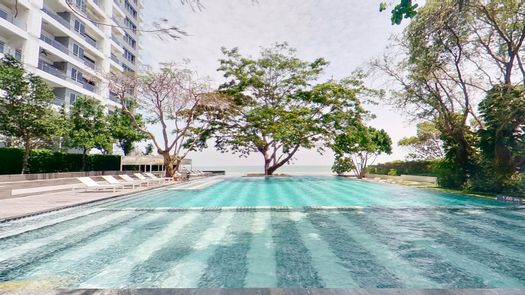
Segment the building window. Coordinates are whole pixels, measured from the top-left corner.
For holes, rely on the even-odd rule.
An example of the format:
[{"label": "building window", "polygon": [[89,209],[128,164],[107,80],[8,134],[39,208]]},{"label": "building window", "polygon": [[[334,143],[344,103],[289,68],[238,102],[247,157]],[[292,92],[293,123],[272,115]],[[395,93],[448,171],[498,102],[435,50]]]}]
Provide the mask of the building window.
[{"label": "building window", "polygon": [[135,39],[131,37],[128,33],[126,33],[123,39],[124,39],[124,41],[128,44],[134,49],[136,48],[136,43]]},{"label": "building window", "polygon": [[75,19],[74,22],[74,30],[82,34],[85,34],[85,25],[81,22],[79,20]]},{"label": "building window", "polygon": [[126,49],[124,49],[124,57],[129,61],[134,64],[135,64],[135,55],[134,55]]},{"label": "building window", "polygon": [[133,32],[135,32],[137,27],[127,16],[124,20],[124,22],[125,26],[133,30]]},{"label": "building window", "polygon": [[137,12],[129,2],[128,0],[125,0],[125,8],[129,14],[135,18],[136,20],[137,16]]},{"label": "building window", "polygon": [[83,83],[84,78],[83,77],[82,73],[78,70],[76,68],[72,68],[71,71],[71,79],[80,83]]},{"label": "building window", "polygon": [[84,56],[84,50],[81,46],[76,43],[73,43],[73,54],[78,57],[83,58]]}]

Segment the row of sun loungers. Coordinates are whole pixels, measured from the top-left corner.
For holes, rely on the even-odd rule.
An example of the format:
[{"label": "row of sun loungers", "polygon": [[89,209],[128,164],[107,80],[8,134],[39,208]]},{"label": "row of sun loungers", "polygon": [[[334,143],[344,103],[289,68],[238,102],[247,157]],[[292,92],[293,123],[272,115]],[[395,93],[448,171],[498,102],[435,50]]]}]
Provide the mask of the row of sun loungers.
[{"label": "row of sun loungers", "polygon": [[[142,174],[138,173],[134,173],[135,179],[128,175],[108,176],[102,176],[106,183],[101,183],[97,182],[90,177],[80,177],[76,178],[85,186],[86,191],[98,191],[111,190],[115,192],[119,189],[123,189],[130,186],[133,190],[136,186],[140,187],[144,185],[148,186],[152,184],[162,184],[172,180],[172,178],[166,177],[160,178],[151,173],[146,173]],[[115,178],[118,177],[119,179]]]}]

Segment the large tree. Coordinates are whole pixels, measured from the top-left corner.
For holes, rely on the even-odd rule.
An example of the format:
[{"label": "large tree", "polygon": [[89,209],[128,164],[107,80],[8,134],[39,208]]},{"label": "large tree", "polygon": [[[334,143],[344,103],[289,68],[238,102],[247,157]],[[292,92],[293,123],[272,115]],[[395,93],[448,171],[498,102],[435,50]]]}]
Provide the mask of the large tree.
[{"label": "large tree", "polygon": [[482,168],[487,169],[486,174],[494,174],[490,177],[493,191],[499,191],[514,174],[521,172],[525,172],[525,87],[521,85],[515,86],[510,89],[505,84],[489,91],[486,98],[480,103],[480,111],[483,118],[486,123],[484,128],[479,131],[480,140],[479,144],[483,157]]},{"label": "large tree", "polygon": [[22,173],[27,172],[28,162],[31,150],[40,146],[48,142],[59,138],[63,133],[64,118],[56,111],[51,107],[54,100],[54,94],[41,78],[25,71],[21,63],[12,57],[6,56],[0,62],[0,134],[13,138],[20,143],[24,150],[23,158]]},{"label": "large tree", "polygon": [[106,154],[111,153],[112,151],[114,140],[111,134],[110,126],[108,122],[105,108],[99,101],[93,98],[85,97],[79,97],[72,105],[69,112],[69,126],[70,124],[69,134],[66,143],[69,147],[81,149],[83,157],[82,170],[86,170],[86,156],[90,150],[95,148]]},{"label": "large tree", "polygon": [[360,180],[366,176],[366,169],[369,165],[373,164],[379,155],[383,153],[391,154],[392,150],[391,148],[392,142],[388,134],[383,130],[378,130],[372,127],[359,126],[347,128],[345,132],[338,135],[331,146],[336,156],[336,163],[345,162],[350,162],[353,164],[347,167],[352,169]]},{"label": "large tree", "polygon": [[[468,178],[480,169],[476,163],[480,161],[477,146],[478,129],[489,130],[487,116],[480,117],[477,112],[477,104],[485,99],[494,98],[495,88],[499,93],[495,96],[508,97],[513,95],[516,85],[525,83],[525,68],[522,56],[525,43],[525,1],[499,0],[443,1],[429,0],[422,6],[407,28],[403,37],[398,44],[402,52],[396,52],[383,60],[379,67],[396,80],[400,88],[393,92],[394,102],[404,109],[408,108],[415,119],[434,120],[441,135],[446,153],[446,166],[451,169],[449,175],[455,174],[456,180],[449,183],[451,186],[460,187],[467,184]],[[496,145],[499,152],[492,154],[497,158],[494,162],[505,163],[512,148],[502,143],[512,138],[501,139]],[[506,114],[494,113],[502,118]],[[482,132],[483,136],[487,136],[487,132]]]},{"label": "large tree", "polygon": [[[221,102],[210,87],[208,79],[199,77],[187,67],[166,62],[158,71],[149,71],[141,76],[137,76],[132,73],[113,75],[109,78],[110,82],[110,87],[122,104],[122,111],[129,116],[133,127],[138,131],[146,135],[150,139],[157,150],[158,154],[163,156],[167,176],[172,176],[178,169],[182,160],[187,156],[189,152],[196,149],[199,143],[196,139],[201,137],[204,133],[208,132],[206,120],[197,121],[205,115],[208,108],[213,108]],[[160,135],[149,130],[145,125],[141,124],[142,116],[147,124],[159,127]],[[130,107],[130,103],[138,107],[137,112]]]},{"label": "large tree", "polygon": [[391,92],[392,103],[416,120],[432,120],[441,134],[448,160],[457,171],[458,179],[452,186],[461,186],[466,180],[473,167],[474,144],[473,129],[469,122],[474,121],[477,126],[482,126],[483,122],[475,111],[479,96],[483,91],[476,72],[471,71],[476,66],[473,62],[474,47],[467,37],[469,30],[469,14],[458,10],[454,3],[447,1],[428,1],[426,5],[420,9],[407,28],[402,38],[394,47],[397,51],[390,55],[385,55],[382,61],[375,61],[374,65],[393,78],[399,87]]},{"label": "large tree", "polygon": [[278,44],[263,50],[258,58],[243,57],[237,48],[231,49],[223,49],[224,58],[220,60],[219,71],[223,72],[227,81],[219,87],[219,92],[227,97],[228,107],[218,114],[212,123],[216,146],[220,151],[231,151],[245,156],[254,153],[260,153],[264,161],[264,175],[271,175],[279,168],[289,162],[300,148],[310,149],[315,148],[321,149],[325,142],[334,137],[339,127],[351,125],[359,121],[363,112],[357,96],[362,87],[357,80],[331,81],[318,83],[319,76],[323,71],[328,63],[322,58],[311,61],[303,61],[297,57],[295,51],[286,44]]}]

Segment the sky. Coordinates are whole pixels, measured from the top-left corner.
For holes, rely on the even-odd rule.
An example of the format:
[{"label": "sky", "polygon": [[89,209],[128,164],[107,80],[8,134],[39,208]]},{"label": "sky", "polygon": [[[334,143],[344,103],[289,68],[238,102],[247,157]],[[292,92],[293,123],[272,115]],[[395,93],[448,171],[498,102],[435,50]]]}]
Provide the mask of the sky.
[{"label": "sky", "polygon": [[[140,57],[143,63],[154,67],[161,62],[181,62],[188,59],[191,63],[191,67],[201,75],[210,77],[215,85],[219,85],[223,80],[221,73],[217,72],[218,60],[221,56],[221,47],[233,48],[238,47],[242,54],[256,56],[262,47],[268,47],[275,43],[286,42],[296,49],[300,58],[312,60],[321,56],[331,62],[322,78],[327,79],[333,78],[338,79],[346,77],[358,68],[366,68],[370,60],[381,55],[389,43],[392,34],[400,34],[404,26],[392,26],[388,12],[381,13],[378,11],[380,0],[259,0],[255,2],[247,0],[202,0],[203,9],[193,9],[187,5],[182,5],[179,0],[144,0],[144,22],[146,26],[156,19],[167,19],[168,23],[184,30],[188,35],[176,40],[165,38],[161,39],[156,35],[145,33],[141,38],[143,45]],[[400,138],[416,135],[416,127],[384,101],[375,106],[367,107],[377,118],[366,123],[371,126],[386,130],[393,139],[393,154],[380,156],[376,162],[384,162],[404,158],[407,151],[396,144]],[[247,158],[240,158],[236,155],[219,153],[212,148],[199,152],[194,152],[189,155],[195,167],[204,166],[262,165],[262,155],[254,154]],[[294,165],[332,165],[334,155],[329,151],[321,155],[313,150],[300,150],[293,161]],[[375,81],[369,81],[374,85],[381,77],[374,76]]]}]

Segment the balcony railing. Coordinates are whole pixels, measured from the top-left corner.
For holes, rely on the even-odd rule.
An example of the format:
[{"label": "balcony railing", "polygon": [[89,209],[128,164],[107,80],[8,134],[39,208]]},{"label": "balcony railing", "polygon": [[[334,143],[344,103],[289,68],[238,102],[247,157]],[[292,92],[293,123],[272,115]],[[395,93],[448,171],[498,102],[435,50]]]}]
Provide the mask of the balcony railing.
[{"label": "balcony railing", "polygon": [[84,64],[94,70],[96,69],[96,67],[95,63],[86,59],[83,59]]},{"label": "balcony railing", "polygon": [[109,95],[109,99],[114,102],[119,103],[120,103],[120,99],[116,96],[116,94],[112,92],[110,92]]},{"label": "balcony railing", "polygon": [[40,39],[54,47],[67,54],[69,54],[69,50],[68,47],[57,41],[53,38],[52,37],[41,34]]},{"label": "balcony railing", "polygon": [[115,43],[121,47],[122,47],[122,45],[118,39],[117,37],[116,39],[116,37],[112,35],[111,38]]},{"label": "balcony railing", "polygon": [[89,91],[94,92],[95,92],[95,86],[88,83],[83,83],[83,88]]},{"label": "balcony railing", "polygon": [[120,65],[120,62],[117,56],[112,53],[111,54],[111,60],[112,60],[116,63]]},{"label": "balcony railing", "polygon": [[10,55],[14,57],[18,60],[21,61],[22,57],[22,54],[20,49],[16,49],[12,48],[1,41],[0,42],[0,53],[4,54],[5,55]]},{"label": "balcony railing", "polygon": [[42,11],[43,11],[57,21],[67,28],[69,29],[70,27],[70,23],[65,19],[48,7],[44,6],[42,9]]},{"label": "balcony railing", "polygon": [[91,37],[88,35],[84,33],[81,34],[81,35],[87,43],[91,45],[96,48],[97,48],[97,44],[96,40],[95,40]]},{"label": "balcony railing", "polygon": [[1,18],[19,27],[20,28],[25,29],[25,23],[14,17],[11,13],[0,8],[0,18]]},{"label": "balcony railing", "polygon": [[66,79],[66,74],[62,71],[52,65],[47,63],[42,60],[39,60],[38,65],[38,69],[60,78],[62,79]]},{"label": "balcony railing", "polygon": [[65,102],[65,99],[63,98],[55,97],[54,102],[53,100],[53,104],[57,105],[58,106],[63,106]]}]

